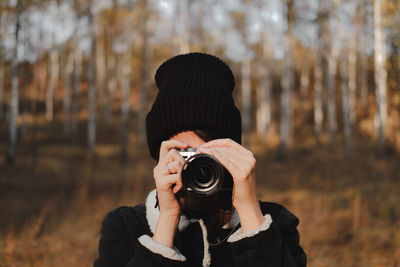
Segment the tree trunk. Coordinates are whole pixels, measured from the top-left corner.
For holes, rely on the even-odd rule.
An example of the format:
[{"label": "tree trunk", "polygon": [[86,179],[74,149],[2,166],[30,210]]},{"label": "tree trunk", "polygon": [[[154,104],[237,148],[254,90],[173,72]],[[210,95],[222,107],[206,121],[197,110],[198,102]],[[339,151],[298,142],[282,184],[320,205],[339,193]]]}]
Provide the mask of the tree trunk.
[{"label": "tree trunk", "polygon": [[301,71],[300,84],[300,113],[304,122],[305,118],[306,106],[306,102],[308,98],[308,93],[310,81],[309,77],[310,75],[310,64],[308,58],[307,54],[305,59],[303,67]]},{"label": "tree trunk", "polygon": [[335,132],[337,128],[336,117],[336,99],[335,95],[336,89],[336,79],[337,65],[339,54],[339,48],[336,41],[332,39],[332,46],[328,58],[328,79],[327,83],[328,87],[327,113],[327,123],[328,127],[327,136],[327,140],[328,144],[332,145]]},{"label": "tree trunk", "polygon": [[323,82],[322,78],[323,72],[323,62],[322,58],[321,51],[317,51],[316,54],[315,66],[314,73],[314,81],[315,79],[314,88],[314,131],[317,142],[318,143],[320,143],[321,133],[322,135],[323,112],[322,95]]},{"label": "tree trunk", "polygon": [[244,146],[249,146],[249,139],[251,123],[251,113],[250,115],[251,107],[251,62],[248,56],[244,56],[241,66],[241,97],[242,101],[241,105],[242,113],[242,124],[244,141],[243,142]]},{"label": "tree trunk", "polygon": [[125,163],[127,159],[127,153],[129,141],[129,129],[130,129],[129,125],[131,109],[130,105],[131,85],[131,55],[129,51],[124,55],[123,59],[122,72],[122,96],[121,111],[122,115],[121,148],[121,158],[123,163]]},{"label": "tree trunk", "polygon": [[349,104],[350,120],[350,124],[353,128],[356,122],[356,67],[357,69],[356,60],[357,60],[356,53],[356,36],[358,36],[357,32],[355,32],[351,38],[349,52],[348,73],[348,77],[349,99]]},{"label": "tree trunk", "polygon": [[116,92],[117,88],[117,80],[116,75],[117,77],[116,64],[116,57],[113,55],[109,55],[109,57],[107,63],[107,74],[108,72],[107,79],[108,79],[107,86],[107,98],[105,103],[104,112],[105,123],[108,128],[111,125],[112,117],[112,104],[115,92]]},{"label": "tree trunk", "polygon": [[271,95],[271,79],[268,67],[268,59],[266,55],[266,46],[264,38],[262,38],[263,42],[262,46],[262,50],[259,62],[258,61],[259,68],[258,66],[259,72],[259,84],[257,90],[258,91],[257,96],[257,132],[260,137],[265,137],[270,126],[271,120],[271,105],[270,107],[271,99],[270,101]]},{"label": "tree trunk", "polygon": [[278,156],[283,160],[286,156],[286,150],[287,144],[290,139],[293,135],[292,122],[293,113],[292,100],[292,92],[294,85],[294,70],[293,53],[292,53],[294,46],[293,34],[294,22],[294,0],[286,0],[287,10],[287,16],[288,29],[285,35],[287,44],[287,47],[285,55],[282,79],[281,80],[282,91],[281,98],[281,109],[280,132],[280,142],[278,152]]},{"label": "tree trunk", "polygon": [[[50,53],[50,78],[47,90],[46,97],[46,119],[47,121],[51,121],[53,119],[54,93],[56,89],[58,83],[59,71],[59,53],[57,45],[55,39],[55,33],[53,33],[52,40],[52,46],[53,46]],[[52,0],[52,5],[54,5],[54,12],[52,12],[53,19],[57,17],[57,14],[58,4],[56,0]]]},{"label": "tree trunk", "polygon": [[361,29],[359,34],[360,36],[360,44],[357,49],[359,53],[358,55],[359,59],[360,75],[360,95],[361,105],[363,112],[367,108],[368,100],[368,56],[366,53],[366,42],[367,30],[366,32],[367,16],[365,7],[367,1],[361,1],[361,9],[360,13],[361,19]]},{"label": "tree trunk", "polygon": [[347,77],[348,73],[348,62],[346,59],[345,52],[343,52],[340,62],[341,87],[342,99],[342,103],[343,123],[344,133],[345,155],[348,160],[349,159],[351,155],[351,128],[350,111],[349,94]]},{"label": "tree trunk", "polygon": [[181,54],[190,52],[190,36],[189,19],[191,0],[187,0],[185,1],[177,1],[179,6],[180,25],[181,29],[179,40],[180,40],[179,45],[179,50]]},{"label": "tree trunk", "polygon": [[[4,49],[0,49],[0,60],[4,60],[0,64],[0,121],[2,120],[4,111],[3,109],[4,93],[5,72],[6,68],[4,66],[5,61]],[[8,22],[7,24],[8,18],[8,12],[6,8],[4,8],[0,21],[0,33],[2,37],[6,34],[7,28]]]},{"label": "tree trunk", "polygon": [[71,83],[73,68],[74,59],[74,55],[72,52],[67,55],[67,60],[64,72],[64,104],[64,133],[65,135],[69,135],[70,133],[71,119]]},{"label": "tree trunk", "polygon": [[149,18],[148,14],[149,10],[148,11],[147,1],[144,1],[142,23],[142,31],[141,33],[142,37],[141,60],[140,80],[139,95],[138,131],[138,137],[137,142],[140,147],[144,146],[146,142],[146,120],[145,122],[147,111],[148,85],[148,48],[149,50],[148,37]]},{"label": "tree trunk", "polygon": [[17,140],[17,120],[18,116],[19,82],[18,54],[19,37],[20,23],[20,12],[21,4],[20,0],[17,0],[16,6],[15,17],[15,45],[13,51],[13,55],[11,65],[11,93],[9,103],[9,113],[8,111],[9,119],[9,140],[7,154],[7,160],[12,163],[15,159],[15,148]]},{"label": "tree trunk", "polygon": [[73,81],[74,82],[73,89],[71,108],[72,113],[71,122],[71,140],[72,144],[77,144],[78,136],[78,121],[80,105],[79,106],[80,92],[81,82],[82,62],[83,56],[82,52],[77,44],[76,45],[74,55]]},{"label": "tree trunk", "polygon": [[[29,75],[25,74],[22,78],[22,81],[20,85],[20,89],[22,93],[21,95],[21,99],[20,101],[22,106],[21,110],[22,120],[22,125],[20,133],[20,139],[22,144],[26,144],[26,140],[28,135],[28,122],[29,104],[28,95],[29,79]],[[22,69],[22,73],[23,73],[27,70],[26,65],[24,69]]]},{"label": "tree trunk", "polygon": [[2,120],[3,116],[3,101],[4,83],[4,73],[5,71],[4,64],[2,61],[0,64],[0,121]]},{"label": "tree trunk", "polygon": [[375,127],[377,131],[377,140],[378,152],[379,156],[383,151],[383,149],[385,138],[385,133],[387,113],[387,104],[386,100],[387,90],[386,84],[387,74],[385,67],[386,59],[385,38],[383,29],[382,24],[382,13],[381,8],[383,4],[384,0],[374,0],[373,8],[374,16],[373,20],[374,26],[374,46],[375,80],[375,86],[376,102],[377,110],[375,120]]},{"label": "tree trunk", "polygon": [[96,47],[95,38],[95,34],[93,12],[92,14],[90,10],[88,16],[89,19],[91,44],[89,57],[88,62],[88,113],[89,111],[88,118],[88,144],[89,152],[94,152],[95,145],[96,141],[96,105],[95,70],[95,60],[96,52],[95,54]]},{"label": "tree trunk", "polygon": [[[58,48],[55,43],[54,41],[53,43],[53,47],[50,53],[50,77],[46,95],[46,117],[47,121],[51,121],[53,119],[54,93],[57,86],[58,79],[59,73],[59,55]],[[53,41],[54,39],[56,37],[53,37]]]},{"label": "tree trunk", "polygon": [[[96,56],[95,64],[96,76],[96,88],[99,93],[100,109],[104,111],[106,108],[107,98],[106,85],[105,87],[106,77],[106,61],[105,57],[106,57],[104,45],[105,45],[105,38],[104,29],[102,28],[98,31],[102,33],[96,40],[97,45],[96,46],[96,52],[95,50]],[[105,120],[106,120],[105,116],[103,116],[104,119]],[[103,115],[107,113],[103,112]]]}]

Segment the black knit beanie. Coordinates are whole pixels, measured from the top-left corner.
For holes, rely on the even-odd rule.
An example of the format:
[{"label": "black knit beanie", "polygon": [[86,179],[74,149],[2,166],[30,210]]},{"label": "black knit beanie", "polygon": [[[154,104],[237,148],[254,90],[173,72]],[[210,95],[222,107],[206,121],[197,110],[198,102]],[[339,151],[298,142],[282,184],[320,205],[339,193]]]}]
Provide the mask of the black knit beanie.
[{"label": "black knit beanie", "polygon": [[241,144],[241,117],[240,112],[235,105],[232,95],[235,83],[233,73],[227,64],[215,56],[202,53],[190,53],[173,57],[164,62],[156,71],[155,80],[159,91],[151,109],[146,118],[146,130],[148,146],[152,157],[158,160],[160,146],[162,141],[168,139],[178,133],[189,130],[203,130],[208,131],[222,138],[229,138]]}]

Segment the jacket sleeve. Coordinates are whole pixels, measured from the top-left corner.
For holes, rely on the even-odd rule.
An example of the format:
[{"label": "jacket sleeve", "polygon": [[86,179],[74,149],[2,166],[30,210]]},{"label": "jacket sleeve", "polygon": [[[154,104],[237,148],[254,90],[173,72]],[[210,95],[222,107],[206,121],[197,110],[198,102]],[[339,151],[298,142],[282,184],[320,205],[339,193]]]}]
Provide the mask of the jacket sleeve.
[{"label": "jacket sleeve", "polygon": [[306,255],[300,246],[299,241],[299,235],[297,228],[299,221],[294,215],[284,208],[277,217],[277,221],[273,221],[269,214],[265,215],[266,220],[262,226],[256,231],[241,233],[241,228],[231,236],[227,241],[230,242],[233,254],[234,266],[246,266],[251,261],[253,267],[301,267],[306,266]]},{"label": "jacket sleeve", "polygon": [[98,250],[99,256],[94,262],[94,267],[140,267],[144,266],[153,267],[173,267],[186,266],[183,260],[171,259],[167,257],[173,255],[173,249],[167,248],[171,250],[164,253],[171,253],[164,256],[160,253],[156,253],[151,249],[155,242],[152,238],[147,235],[142,235],[141,231],[135,228],[141,228],[134,224],[127,227],[127,223],[131,223],[123,215],[119,209],[117,209],[108,213],[103,221],[101,230]]}]

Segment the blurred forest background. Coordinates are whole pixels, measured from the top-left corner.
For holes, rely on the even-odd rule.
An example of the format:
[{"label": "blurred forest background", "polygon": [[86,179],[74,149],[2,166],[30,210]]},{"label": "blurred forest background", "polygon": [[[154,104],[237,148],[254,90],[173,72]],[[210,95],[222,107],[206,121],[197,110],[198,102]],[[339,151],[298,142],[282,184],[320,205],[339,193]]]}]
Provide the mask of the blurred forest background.
[{"label": "blurred forest background", "polygon": [[145,117],[157,91],[152,78],[156,69],[165,59],[177,54],[198,51],[214,54],[224,59],[233,69],[236,79],[235,99],[242,112],[243,126],[243,144],[256,154],[258,192],[261,200],[281,202],[300,218],[301,244],[307,253],[310,266],[400,266],[400,0],[394,0],[144,0],[0,0],[0,266],[89,266],[97,256],[97,247],[102,220],[108,211],[122,205],[133,205],[142,202],[153,187],[152,170],[156,163],[150,158],[145,139]]}]

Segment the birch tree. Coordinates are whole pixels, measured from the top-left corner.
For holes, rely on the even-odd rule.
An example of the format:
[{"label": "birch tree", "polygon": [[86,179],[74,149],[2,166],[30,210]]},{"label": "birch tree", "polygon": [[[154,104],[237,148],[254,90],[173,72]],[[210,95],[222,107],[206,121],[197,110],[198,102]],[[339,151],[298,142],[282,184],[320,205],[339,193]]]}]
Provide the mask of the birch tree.
[{"label": "birch tree", "polygon": [[[142,0],[142,11],[143,9],[141,24],[141,42],[140,69],[140,75],[139,98],[139,102],[138,127],[138,142],[139,146],[143,146],[146,143],[145,138],[146,130],[146,126],[145,122],[147,110],[147,104],[149,84],[148,79],[148,70],[149,66],[148,62],[149,44],[148,40],[149,30],[149,4],[147,0]],[[186,2],[185,0],[180,2]]]},{"label": "birch tree", "polygon": [[346,58],[346,54],[343,50],[340,61],[341,90],[342,98],[342,111],[343,121],[344,137],[345,155],[347,159],[351,157],[351,130],[350,111],[349,94],[348,83],[347,78],[348,80],[348,58]]},{"label": "birch tree", "polygon": [[241,101],[242,121],[242,125],[244,137],[244,145],[247,146],[249,145],[249,138],[251,123],[251,116],[250,112],[251,108],[251,62],[249,57],[245,54],[241,63]]},{"label": "birch tree", "polygon": [[[257,106],[256,121],[257,131],[258,135],[264,137],[270,127],[272,117],[271,114],[271,78],[270,71],[268,67],[268,63],[270,58],[268,57],[267,38],[267,33],[263,28],[260,33],[260,55],[257,62],[258,64],[258,72],[259,82],[257,90]],[[259,0],[259,5],[260,13],[263,9],[263,1]],[[263,21],[261,21],[261,25],[265,26],[264,25]]]},{"label": "birch tree", "polygon": [[[340,39],[336,34],[336,39],[332,38],[331,44],[331,48],[328,57],[328,77],[327,82],[328,90],[327,113],[327,126],[328,124],[327,138],[328,144],[333,144],[333,138],[337,128],[336,117],[336,99],[335,95],[336,89],[336,76],[337,66],[339,55],[340,50],[339,49],[339,45],[337,40]],[[339,36],[341,31],[339,29]]]},{"label": "birch tree", "polygon": [[95,58],[96,52],[95,54],[96,44],[95,38],[94,17],[93,12],[91,9],[93,0],[91,0],[88,9],[89,31],[90,41],[91,45],[90,45],[88,61],[88,93],[87,91],[88,97],[88,147],[90,152],[94,151],[96,140],[96,99],[95,76]]},{"label": "birch tree", "polygon": [[[51,121],[53,118],[54,95],[57,86],[59,74],[59,49],[56,43],[55,36],[55,31],[52,34],[52,48],[50,52],[50,77],[47,89],[46,98],[46,117],[47,121]],[[58,4],[56,0],[52,0],[52,15],[55,19],[57,16]]]},{"label": "birch tree", "polygon": [[310,82],[310,78],[311,66],[309,56],[310,58],[309,52],[305,52],[307,53],[304,57],[303,66],[301,70],[300,83],[300,113],[303,118],[305,117],[306,103],[308,97],[308,93]]},{"label": "birch tree", "polygon": [[387,99],[386,101],[387,89],[386,82],[387,78],[387,74],[385,66],[386,61],[386,57],[385,38],[382,23],[382,6],[385,0],[374,0],[373,5],[373,12],[374,34],[374,60],[375,74],[375,89],[376,105],[377,109],[375,119],[375,126],[377,133],[377,142],[378,152],[382,153],[383,148],[385,139],[385,131],[387,115]]},{"label": "birch tree", "polygon": [[[121,113],[122,117],[121,134],[121,159],[124,164],[127,158],[127,154],[129,139],[129,131],[130,127],[129,123],[131,116],[131,107],[130,103],[131,87],[131,63],[133,46],[132,41],[132,33],[126,29],[124,29],[122,35],[122,41],[124,44],[124,50],[122,53],[121,64],[121,84],[122,92]],[[131,14],[133,10],[129,9],[123,13],[123,24],[125,27],[131,23]]]},{"label": "birch tree", "polygon": [[314,132],[317,142],[319,143],[321,138],[323,123],[323,91],[325,86],[323,76],[325,69],[325,62],[324,51],[329,51],[327,45],[329,37],[328,32],[329,32],[328,21],[330,14],[329,10],[326,6],[327,3],[324,1],[320,1],[317,14],[318,32],[318,42],[317,49],[315,53],[315,57],[314,80],[315,80],[314,87],[314,111],[313,115],[314,119]]},{"label": "birch tree", "polygon": [[283,71],[281,82],[282,91],[281,98],[281,109],[280,132],[280,141],[278,154],[282,157],[286,157],[286,149],[287,143],[292,134],[292,118],[293,114],[292,99],[292,92],[294,85],[294,71],[293,56],[292,52],[294,47],[293,33],[294,21],[294,4],[293,0],[286,0],[287,14],[286,13],[288,27],[285,38],[287,45],[284,62]]},{"label": "birch tree", "polygon": [[259,84],[257,90],[257,132],[259,136],[265,136],[270,126],[272,118],[271,109],[271,77],[270,72],[268,66],[269,57],[267,55],[267,45],[265,39],[265,34],[264,31],[261,35],[261,54],[258,61],[259,79]]},{"label": "birch tree", "polygon": [[356,121],[356,85],[357,61],[356,44],[357,40],[356,39],[358,35],[357,23],[354,23],[353,32],[352,36],[350,38],[349,48],[348,69],[348,77],[349,99],[349,105],[350,119],[350,123],[352,127],[355,125]]},{"label": "birch tree", "polygon": [[[0,43],[0,120],[2,120],[3,116],[3,100],[5,77],[5,69],[4,65],[5,59],[5,49]],[[6,25],[8,25],[7,21],[8,19],[8,8],[5,7],[7,6],[2,6],[5,4],[1,4],[2,12],[0,20],[0,37],[4,40],[7,34],[7,30]]]},{"label": "birch tree", "polygon": [[71,121],[71,84],[74,60],[74,54],[71,50],[67,56],[66,62],[64,70],[64,79],[63,77],[64,82],[63,86],[64,92],[63,109],[64,115],[64,134],[69,135],[70,131]]},{"label": "birch tree", "polygon": [[360,7],[360,11],[361,23],[359,34],[359,42],[360,44],[357,49],[358,53],[360,72],[360,96],[361,106],[363,110],[367,107],[368,85],[368,57],[366,53],[366,42],[367,42],[366,38],[367,32],[366,28],[367,20],[366,6],[368,1],[361,1]]},{"label": "birch tree", "polygon": [[81,84],[82,65],[83,57],[83,53],[81,49],[77,43],[75,43],[74,59],[73,78],[73,88],[71,108],[71,142],[76,145],[78,137],[78,117],[80,108],[79,99]]},{"label": "birch tree", "polygon": [[9,103],[8,117],[9,127],[9,138],[7,154],[7,160],[12,163],[15,159],[15,148],[17,140],[17,122],[18,114],[19,92],[19,77],[18,54],[19,36],[20,26],[21,4],[21,0],[17,0],[15,6],[15,25],[14,40],[15,40],[12,59],[11,64],[11,91]]}]

